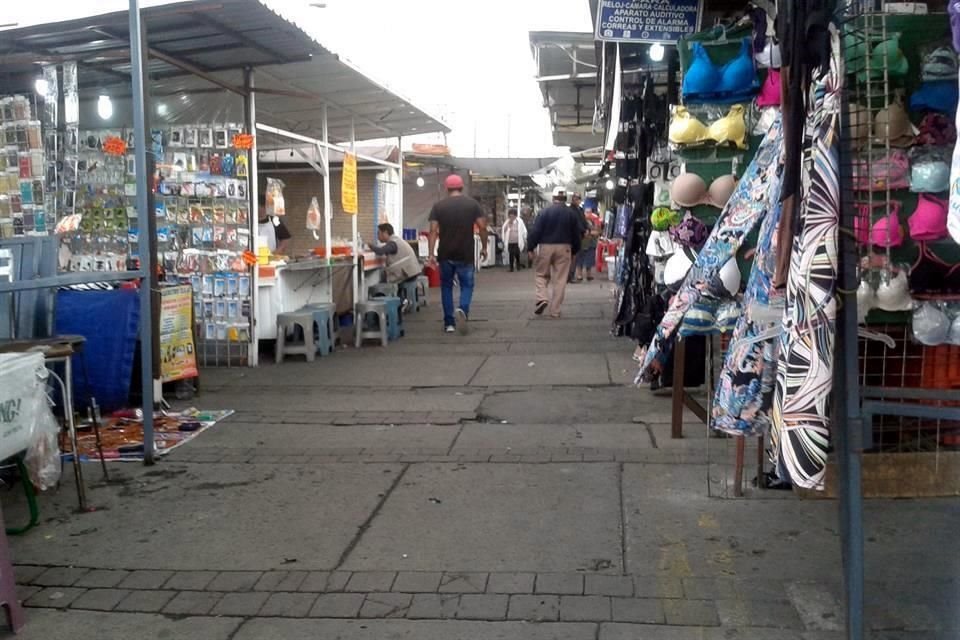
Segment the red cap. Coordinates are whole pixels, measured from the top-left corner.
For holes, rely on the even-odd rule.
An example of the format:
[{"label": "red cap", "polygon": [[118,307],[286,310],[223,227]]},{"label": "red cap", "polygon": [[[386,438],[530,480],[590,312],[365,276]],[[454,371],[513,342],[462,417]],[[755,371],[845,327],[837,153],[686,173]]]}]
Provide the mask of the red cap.
[{"label": "red cap", "polygon": [[445,181],[445,186],[447,190],[461,190],[464,188],[464,184],[463,179],[458,175],[454,174],[447,177]]}]

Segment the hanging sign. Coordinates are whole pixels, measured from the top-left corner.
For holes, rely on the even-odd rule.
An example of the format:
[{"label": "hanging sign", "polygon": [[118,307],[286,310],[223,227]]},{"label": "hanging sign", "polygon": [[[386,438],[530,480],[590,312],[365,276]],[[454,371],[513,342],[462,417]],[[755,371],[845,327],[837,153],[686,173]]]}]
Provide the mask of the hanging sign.
[{"label": "hanging sign", "polygon": [[121,138],[114,136],[107,136],[102,143],[103,150],[106,154],[114,156],[121,156],[125,154],[127,149],[126,142]]},{"label": "hanging sign", "polygon": [[244,150],[251,150],[254,145],[254,137],[250,134],[238,133],[233,136],[232,144],[235,149]]},{"label": "hanging sign", "polygon": [[343,164],[341,189],[342,195],[342,207],[345,213],[356,215],[358,211],[357,172],[357,159],[355,155],[351,153],[345,153]]},{"label": "hanging sign", "polygon": [[698,31],[703,8],[703,0],[600,0],[597,15],[596,38],[605,41],[675,44],[678,40]]},{"label": "hanging sign", "polygon": [[196,377],[198,373],[192,327],[193,317],[192,287],[188,285],[163,288],[161,293],[159,337],[161,360],[161,380],[165,382]]}]

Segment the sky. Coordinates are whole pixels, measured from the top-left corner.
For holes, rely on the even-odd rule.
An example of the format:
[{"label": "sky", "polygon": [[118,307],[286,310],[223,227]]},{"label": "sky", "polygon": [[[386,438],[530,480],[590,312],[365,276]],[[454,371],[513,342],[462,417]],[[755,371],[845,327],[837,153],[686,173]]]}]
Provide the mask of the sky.
[{"label": "sky", "polygon": [[[448,123],[454,131],[446,139],[454,154],[465,156],[547,156],[559,153],[552,145],[548,114],[534,76],[536,71],[527,35],[530,30],[591,31],[588,0],[265,0],[268,4],[296,22],[325,46],[353,62],[361,70]],[[120,0],[42,0],[38,3],[15,3],[5,8],[2,22],[26,24],[72,18],[125,8],[129,4]],[[162,0],[142,0],[141,5],[163,4]],[[326,8],[311,8],[309,4],[324,4]]]}]

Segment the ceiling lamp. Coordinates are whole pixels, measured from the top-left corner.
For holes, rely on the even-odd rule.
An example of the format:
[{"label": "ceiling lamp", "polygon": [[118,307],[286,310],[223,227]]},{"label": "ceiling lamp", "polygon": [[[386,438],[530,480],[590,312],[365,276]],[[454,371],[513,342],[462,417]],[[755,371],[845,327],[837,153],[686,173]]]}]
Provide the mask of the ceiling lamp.
[{"label": "ceiling lamp", "polygon": [[113,116],[113,106],[110,97],[106,95],[100,95],[97,104],[97,112],[101,119],[108,120]]}]

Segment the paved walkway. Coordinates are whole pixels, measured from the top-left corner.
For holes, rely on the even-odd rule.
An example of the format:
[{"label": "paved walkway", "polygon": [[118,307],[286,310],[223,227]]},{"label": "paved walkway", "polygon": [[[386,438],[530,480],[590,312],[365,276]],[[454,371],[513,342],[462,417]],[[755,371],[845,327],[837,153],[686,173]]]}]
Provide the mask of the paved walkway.
[{"label": "paved walkway", "polygon": [[[409,320],[406,338],[387,347],[345,351],[316,362],[205,372],[199,407],[236,409],[238,414],[149,469],[133,464],[112,466],[117,481],[91,487],[95,513],[76,515],[69,477],[58,494],[41,498],[43,525],[11,543],[30,622],[25,640],[220,639],[601,640],[835,640],[844,636],[836,503],[754,491],[744,500],[730,499],[731,440],[709,438],[689,414],[683,441],[669,438],[669,401],[626,386],[632,375],[629,344],[608,337],[612,294],[606,281],[572,286],[562,321],[531,317],[532,274],[482,273],[469,337],[441,335],[438,302]],[[869,614],[876,640],[960,637],[958,558],[953,540],[960,526],[956,501],[872,501],[868,507]],[[4,496],[7,522],[23,520],[23,506]],[[86,476],[99,483],[97,467],[90,465]]]}]

